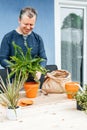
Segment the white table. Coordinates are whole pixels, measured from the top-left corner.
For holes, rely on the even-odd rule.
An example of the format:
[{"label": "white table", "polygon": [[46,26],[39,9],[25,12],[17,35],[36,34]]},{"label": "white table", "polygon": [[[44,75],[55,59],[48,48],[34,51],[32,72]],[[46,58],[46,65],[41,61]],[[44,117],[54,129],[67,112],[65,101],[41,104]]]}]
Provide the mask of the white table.
[{"label": "white table", "polygon": [[[38,94],[38,96],[37,97],[32,99],[34,102],[34,104],[33,105],[22,108],[22,114],[21,119],[20,119],[16,121],[11,121],[6,118],[5,108],[0,107],[0,114],[2,111],[3,117],[4,118],[0,120],[0,130],[80,130],[84,129],[83,130],[87,129],[87,116],[84,112],[76,110],[76,101],[73,99],[67,99],[67,98],[66,94],[50,94],[46,96],[42,94]],[[2,116],[1,114],[0,116]]]}]

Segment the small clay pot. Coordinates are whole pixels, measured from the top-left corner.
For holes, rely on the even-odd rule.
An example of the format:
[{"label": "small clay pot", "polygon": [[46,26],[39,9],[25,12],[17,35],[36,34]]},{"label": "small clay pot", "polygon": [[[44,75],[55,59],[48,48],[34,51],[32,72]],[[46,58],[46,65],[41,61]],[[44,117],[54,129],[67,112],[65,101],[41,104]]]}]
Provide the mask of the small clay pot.
[{"label": "small clay pot", "polygon": [[65,88],[67,95],[67,97],[70,99],[74,98],[75,94],[78,92],[79,88],[79,83],[77,82],[68,82],[65,84]]},{"label": "small clay pot", "polygon": [[39,87],[39,83],[37,82],[28,82],[24,83],[24,88],[26,95],[26,97],[30,98],[34,98],[38,95],[37,94]]}]

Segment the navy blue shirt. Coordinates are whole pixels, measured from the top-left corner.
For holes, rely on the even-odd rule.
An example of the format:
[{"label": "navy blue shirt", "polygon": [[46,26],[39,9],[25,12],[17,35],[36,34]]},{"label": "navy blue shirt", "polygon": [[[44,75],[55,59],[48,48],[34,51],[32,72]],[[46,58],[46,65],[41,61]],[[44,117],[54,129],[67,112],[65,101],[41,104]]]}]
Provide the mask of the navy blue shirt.
[{"label": "navy blue shirt", "polygon": [[[23,49],[24,55],[26,52],[26,48],[24,43],[24,39],[23,35],[18,33],[19,32],[15,32],[17,31],[15,30],[12,31],[6,34],[2,40],[0,50],[0,62],[1,66],[6,67],[8,65],[6,61],[5,60],[5,59],[10,60],[10,56],[13,56],[14,54],[14,49],[12,44],[12,40],[13,41]],[[45,67],[47,62],[47,59],[44,47],[43,41],[41,37],[37,34],[34,32],[32,32],[32,33],[28,35],[26,41],[28,45],[29,48],[32,48],[31,53],[32,57],[37,56],[41,57],[41,58],[45,59],[45,60],[41,62],[41,65]]]}]

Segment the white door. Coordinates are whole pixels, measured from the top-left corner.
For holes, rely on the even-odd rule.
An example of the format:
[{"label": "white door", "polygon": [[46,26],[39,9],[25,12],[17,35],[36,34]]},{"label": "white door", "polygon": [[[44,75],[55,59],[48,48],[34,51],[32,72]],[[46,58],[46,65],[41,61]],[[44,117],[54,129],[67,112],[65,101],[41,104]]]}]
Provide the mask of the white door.
[{"label": "white door", "polygon": [[86,53],[87,47],[87,40],[86,36],[87,32],[86,19],[86,15],[87,7],[86,3],[80,2],[64,1],[66,2],[59,2],[56,0],[55,1],[55,55],[56,59],[55,60],[57,65],[59,69],[63,69],[67,70],[71,73],[73,82],[74,81],[77,81],[81,83],[81,84],[86,83],[87,83],[87,67],[86,69],[87,61],[87,51]]}]

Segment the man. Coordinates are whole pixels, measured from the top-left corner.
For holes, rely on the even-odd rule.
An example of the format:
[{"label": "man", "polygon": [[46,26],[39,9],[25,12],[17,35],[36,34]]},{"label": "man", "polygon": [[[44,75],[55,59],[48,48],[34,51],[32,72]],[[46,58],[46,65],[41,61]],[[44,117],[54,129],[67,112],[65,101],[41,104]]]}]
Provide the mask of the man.
[{"label": "man", "polygon": [[[14,49],[12,44],[12,40],[13,41],[23,49],[24,55],[26,52],[26,42],[28,46],[28,47],[32,48],[31,55],[33,56],[31,57],[38,56],[44,59],[45,59],[42,63],[41,61],[41,65],[45,67],[47,62],[47,59],[44,47],[43,41],[41,37],[37,34],[34,31],[33,33],[33,29],[35,25],[37,17],[37,11],[34,9],[30,7],[27,7],[23,9],[20,11],[19,20],[18,18],[19,26],[14,30],[13,30],[5,35],[3,39],[2,39],[0,51],[0,62],[1,66],[5,67],[6,68],[8,64],[7,63],[5,60],[10,60],[10,56],[13,56],[14,54]],[[36,75],[39,80],[41,76],[41,75],[40,71],[39,73],[38,71]]]}]

